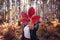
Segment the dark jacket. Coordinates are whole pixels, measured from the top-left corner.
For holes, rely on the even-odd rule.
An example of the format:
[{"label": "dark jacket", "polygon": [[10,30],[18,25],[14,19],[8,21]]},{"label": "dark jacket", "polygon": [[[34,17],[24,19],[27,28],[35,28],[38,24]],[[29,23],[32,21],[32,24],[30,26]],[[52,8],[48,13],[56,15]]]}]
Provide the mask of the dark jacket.
[{"label": "dark jacket", "polygon": [[40,23],[36,23],[35,25],[34,23],[34,30],[30,30],[31,40],[39,40],[37,38],[36,31],[38,30],[39,24]]}]

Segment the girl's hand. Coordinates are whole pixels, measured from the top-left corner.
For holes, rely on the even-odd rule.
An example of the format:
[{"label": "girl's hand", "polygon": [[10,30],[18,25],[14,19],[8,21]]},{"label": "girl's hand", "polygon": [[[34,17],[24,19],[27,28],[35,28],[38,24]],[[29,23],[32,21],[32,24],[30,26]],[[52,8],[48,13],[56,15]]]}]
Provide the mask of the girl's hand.
[{"label": "girl's hand", "polygon": [[32,30],[34,29],[34,24],[31,23],[31,22],[27,25],[29,25],[29,29]]}]

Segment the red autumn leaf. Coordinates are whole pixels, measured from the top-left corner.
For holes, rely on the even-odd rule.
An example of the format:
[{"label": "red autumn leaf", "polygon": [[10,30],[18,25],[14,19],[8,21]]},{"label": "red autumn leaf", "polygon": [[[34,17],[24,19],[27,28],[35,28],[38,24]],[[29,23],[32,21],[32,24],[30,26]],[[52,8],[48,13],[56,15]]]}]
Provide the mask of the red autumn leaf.
[{"label": "red autumn leaf", "polygon": [[27,13],[23,12],[21,12],[21,16],[25,18],[29,18],[28,17]]},{"label": "red autumn leaf", "polygon": [[31,19],[33,24],[37,22],[40,18],[40,16],[33,16],[32,19]]},{"label": "red autumn leaf", "polygon": [[32,7],[30,7],[28,11],[28,15],[30,19],[35,13],[35,9]]},{"label": "red autumn leaf", "polygon": [[23,18],[22,19],[21,17],[20,22],[26,23],[24,22],[29,22],[29,19]]}]

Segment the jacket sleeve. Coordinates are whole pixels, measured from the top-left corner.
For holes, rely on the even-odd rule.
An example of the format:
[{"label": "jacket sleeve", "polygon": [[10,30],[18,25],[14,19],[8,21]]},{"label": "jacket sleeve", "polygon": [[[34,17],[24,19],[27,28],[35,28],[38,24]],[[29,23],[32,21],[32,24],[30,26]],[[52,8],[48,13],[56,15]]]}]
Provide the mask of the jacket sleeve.
[{"label": "jacket sleeve", "polygon": [[35,23],[37,24],[34,24],[34,30],[37,31],[39,26],[39,23]]}]

